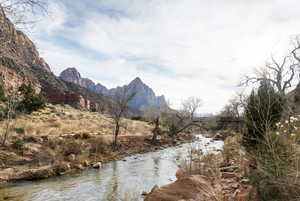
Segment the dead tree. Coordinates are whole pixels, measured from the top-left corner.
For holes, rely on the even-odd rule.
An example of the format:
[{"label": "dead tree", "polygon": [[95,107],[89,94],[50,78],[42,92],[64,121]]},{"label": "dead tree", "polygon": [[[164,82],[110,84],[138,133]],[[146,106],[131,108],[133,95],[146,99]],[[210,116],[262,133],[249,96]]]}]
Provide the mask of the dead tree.
[{"label": "dead tree", "polygon": [[259,83],[262,81],[266,80],[273,85],[280,94],[284,96],[286,93],[288,89],[292,87],[292,83],[295,77],[295,72],[298,65],[295,61],[295,59],[290,55],[284,57],[281,61],[276,60],[273,56],[271,59],[271,62],[267,62],[265,66],[265,67],[255,70],[257,71],[255,75],[251,76],[247,76],[242,80],[241,85],[245,85],[246,86],[250,84]]},{"label": "dead tree", "polygon": [[41,14],[46,14],[47,12],[47,2],[44,0],[0,0],[0,9],[2,8],[3,10],[6,14],[12,21],[14,25],[16,25],[18,29],[23,29],[27,27],[25,26],[32,25],[37,21],[32,19],[32,15]]},{"label": "dead tree", "polygon": [[114,141],[113,145],[116,150],[118,141],[117,143],[119,133],[122,126],[122,118],[127,114],[130,112],[129,102],[132,100],[135,95],[135,92],[130,92],[128,88],[126,88],[116,92],[112,95],[112,99],[108,104],[108,111],[111,116],[112,120],[113,118],[114,128]]},{"label": "dead tree", "polygon": [[[190,97],[182,102],[182,109],[179,111],[172,110],[164,111],[161,115],[161,121],[160,123],[158,118],[155,124],[155,128],[153,131],[153,136],[152,141],[155,142],[157,137],[157,135],[168,134],[168,135],[173,137],[186,130],[189,128],[194,127],[203,128],[202,122],[195,117],[198,110],[202,103],[202,101],[198,98],[194,97]],[[163,124],[167,129],[168,130],[163,130],[159,128],[159,123]]]},{"label": "dead tree", "polygon": [[13,124],[13,119],[16,113],[17,105],[18,107],[18,102],[20,98],[20,94],[18,90],[18,88],[15,88],[11,86],[7,86],[5,87],[5,82],[10,79],[9,76],[7,69],[5,69],[2,73],[0,78],[0,82],[3,87],[4,88],[5,88],[5,100],[6,110],[4,114],[4,120],[5,118],[4,125],[4,129],[2,134],[1,135],[2,138],[1,141],[2,146],[5,146],[7,140],[9,136],[9,133]]}]

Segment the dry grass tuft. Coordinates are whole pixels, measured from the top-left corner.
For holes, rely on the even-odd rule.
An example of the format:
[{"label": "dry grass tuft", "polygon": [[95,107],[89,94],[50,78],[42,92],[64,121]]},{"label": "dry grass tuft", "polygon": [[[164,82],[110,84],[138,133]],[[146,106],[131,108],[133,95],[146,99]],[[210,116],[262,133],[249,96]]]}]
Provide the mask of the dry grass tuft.
[{"label": "dry grass tuft", "polygon": [[[71,134],[71,133],[75,134],[90,133],[102,135],[112,134],[114,127],[112,120],[108,116],[97,113],[77,110],[69,106],[53,105],[48,105],[47,107],[41,110],[34,112],[29,115],[24,115],[14,120],[12,124],[14,128],[24,128],[24,135],[30,136],[33,135],[52,135]],[[121,134],[133,134],[139,131],[141,124],[144,129],[152,129],[146,123],[142,122],[137,123],[131,120],[123,120],[126,124],[126,131],[123,127]],[[0,121],[0,134],[4,128],[5,121]],[[9,134],[10,136],[17,135],[17,133],[12,129]]]}]

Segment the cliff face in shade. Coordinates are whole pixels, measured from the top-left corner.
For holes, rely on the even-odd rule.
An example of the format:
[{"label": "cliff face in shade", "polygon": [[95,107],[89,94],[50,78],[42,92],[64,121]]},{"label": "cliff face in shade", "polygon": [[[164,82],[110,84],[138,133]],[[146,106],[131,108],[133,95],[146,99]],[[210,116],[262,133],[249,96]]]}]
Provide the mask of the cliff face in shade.
[{"label": "cliff face in shade", "polygon": [[[78,108],[87,109],[95,109],[100,108],[102,103],[107,98],[92,92],[78,85],[71,85],[57,77],[52,73],[50,67],[43,58],[40,57],[35,45],[23,32],[16,30],[15,26],[11,22],[6,16],[4,11],[0,6],[0,76],[1,74],[0,81],[5,87],[17,87],[24,83],[33,85],[37,92],[42,91],[49,100],[50,103],[66,103]],[[87,80],[85,84],[89,84]]]},{"label": "cliff face in shade", "polygon": [[154,92],[150,87],[143,83],[141,79],[137,77],[127,85],[120,87],[113,88],[109,90],[104,86],[100,84],[96,84],[91,80],[86,78],[82,78],[80,74],[76,68],[68,68],[60,73],[60,77],[62,80],[73,83],[86,88],[91,91],[98,94],[105,94],[111,96],[115,95],[114,94],[123,92],[126,89],[127,94],[134,93],[136,94],[130,103],[130,106],[134,109],[140,109],[144,106],[153,105],[159,108],[167,108],[168,106],[164,96],[156,96]]}]

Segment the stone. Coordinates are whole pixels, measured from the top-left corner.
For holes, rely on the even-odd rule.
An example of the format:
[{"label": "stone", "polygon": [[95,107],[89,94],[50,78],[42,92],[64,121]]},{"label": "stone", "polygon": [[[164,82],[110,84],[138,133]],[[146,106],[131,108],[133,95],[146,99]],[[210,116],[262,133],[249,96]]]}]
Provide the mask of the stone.
[{"label": "stone", "polygon": [[76,157],[74,154],[71,154],[67,156],[67,160],[71,162],[74,161],[75,161]]},{"label": "stone", "polygon": [[234,173],[232,172],[231,172],[222,172],[222,178],[229,179],[230,178],[234,178],[238,176]]},{"label": "stone", "polygon": [[197,198],[201,198],[201,200],[216,200],[216,195],[221,194],[221,190],[218,188],[214,188],[211,183],[209,178],[203,176],[195,175],[184,177],[179,179],[173,183],[165,185],[161,187],[157,187],[153,188],[149,194],[145,197],[144,201],[177,201],[181,198],[186,198],[183,200],[200,200]]},{"label": "stone", "polygon": [[83,170],[84,168],[82,164],[77,164],[73,166],[75,167],[75,168],[79,170]]},{"label": "stone", "polygon": [[249,185],[244,185],[242,189],[237,194],[235,198],[235,201],[250,201],[255,200],[257,199],[252,199],[256,197],[255,193],[253,191],[253,187]]},{"label": "stone", "polygon": [[102,163],[100,162],[94,162],[93,164],[92,162],[92,167],[96,169],[98,169],[102,167]]},{"label": "stone", "polygon": [[181,168],[177,170],[176,173],[176,178],[179,179],[185,176],[185,173],[184,172]]},{"label": "stone", "polygon": [[240,167],[238,166],[233,166],[235,165],[231,166],[221,167],[219,170],[222,172],[232,172]]},{"label": "stone", "polygon": [[45,166],[41,167],[32,169],[28,169],[22,170],[17,172],[12,175],[11,174],[10,180],[14,181],[15,180],[33,180],[44,179],[54,175],[54,171],[52,167],[50,166]]},{"label": "stone", "polygon": [[87,167],[88,166],[90,165],[89,161],[85,160],[83,163],[83,165]]}]

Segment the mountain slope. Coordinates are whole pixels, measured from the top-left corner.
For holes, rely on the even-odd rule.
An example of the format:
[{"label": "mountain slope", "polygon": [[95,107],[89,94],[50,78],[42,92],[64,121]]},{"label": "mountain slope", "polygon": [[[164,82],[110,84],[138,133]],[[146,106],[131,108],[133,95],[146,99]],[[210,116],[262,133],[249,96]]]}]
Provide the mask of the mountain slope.
[{"label": "mountain slope", "polygon": [[23,83],[32,85],[42,91],[48,98],[50,103],[66,103],[76,107],[88,109],[97,109],[102,102],[106,97],[94,93],[78,85],[71,85],[57,77],[52,73],[49,65],[40,57],[35,45],[23,32],[16,30],[15,26],[11,22],[6,16],[3,9],[0,7],[0,74],[1,76],[0,80],[4,87],[9,86],[17,87]]},{"label": "mountain slope", "polygon": [[108,90],[106,87],[100,84],[96,84],[91,80],[87,78],[82,78],[80,74],[76,68],[68,68],[61,72],[59,77],[64,81],[73,83],[86,88],[89,90],[98,94],[104,94],[112,96],[116,93],[119,93],[126,89],[127,93],[135,93],[134,97],[130,103],[130,106],[134,109],[140,109],[144,106],[153,105],[158,108],[167,108],[168,106],[164,96],[156,96],[154,92],[150,87],[143,83],[141,79],[137,77],[127,85],[120,87],[113,88]]}]

